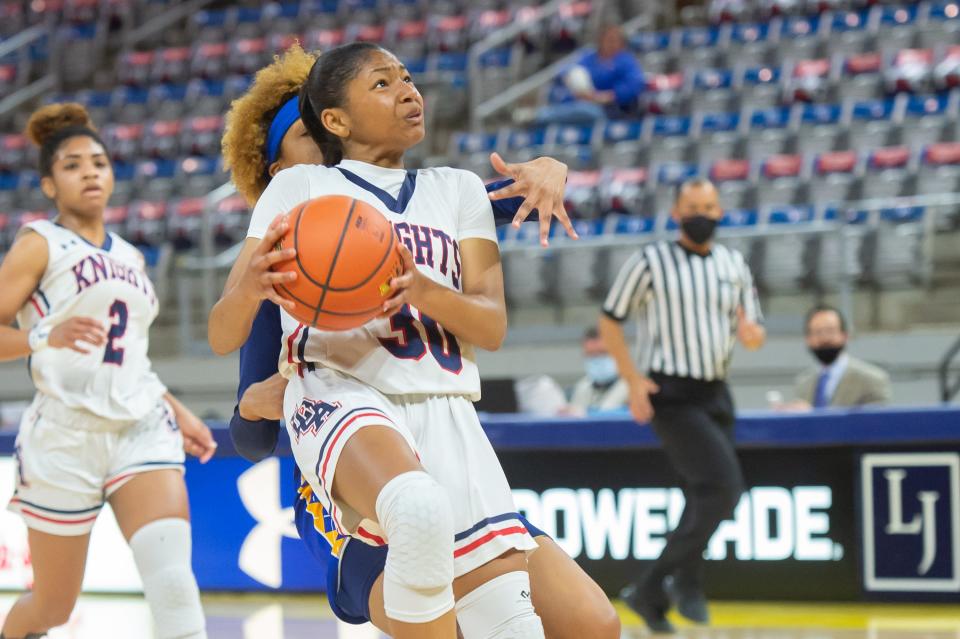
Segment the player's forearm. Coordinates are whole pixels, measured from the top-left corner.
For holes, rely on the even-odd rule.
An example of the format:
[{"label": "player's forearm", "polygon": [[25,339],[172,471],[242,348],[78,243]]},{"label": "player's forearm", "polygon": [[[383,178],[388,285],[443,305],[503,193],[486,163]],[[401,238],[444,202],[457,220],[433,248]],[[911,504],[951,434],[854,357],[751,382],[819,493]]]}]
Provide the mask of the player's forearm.
[{"label": "player's forearm", "polygon": [[428,287],[416,306],[423,313],[435,320],[445,329],[465,341],[485,350],[494,351],[499,349],[507,333],[507,319],[504,299],[488,294],[474,294],[462,293],[437,284]]},{"label": "player's forearm", "polygon": [[621,378],[629,382],[642,376],[638,370],[630,354],[630,350],[621,324],[607,316],[601,315],[598,324],[598,331],[602,340],[610,355],[614,359]]},{"label": "player's forearm", "polygon": [[238,286],[234,286],[224,294],[211,310],[208,320],[208,342],[213,352],[218,355],[226,355],[240,348],[248,338],[252,325],[260,304],[260,300],[255,300],[245,295],[240,291]]},{"label": "player's forearm", "polygon": [[9,326],[0,326],[0,361],[11,361],[27,357],[31,354],[28,336],[28,331],[22,330]]}]

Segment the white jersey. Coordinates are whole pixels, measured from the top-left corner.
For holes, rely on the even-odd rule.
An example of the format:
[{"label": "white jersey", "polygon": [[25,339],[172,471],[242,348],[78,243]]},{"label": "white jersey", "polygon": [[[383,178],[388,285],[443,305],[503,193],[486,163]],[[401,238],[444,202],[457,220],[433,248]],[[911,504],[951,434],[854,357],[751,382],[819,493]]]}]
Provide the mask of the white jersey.
[{"label": "white jersey", "polygon": [[[459,245],[463,240],[476,238],[497,242],[491,204],[481,179],[472,173],[452,168],[435,168],[412,171],[384,168],[347,159],[336,167],[301,165],[277,173],[258,202],[252,216],[248,237],[261,239],[277,215],[286,213],[302,202],[325,195],[345,195],[369,203],[384,214],[413,255],[419,270],[436,282],[456,290],[462,290],[462,268]],[[317,366],[329,367],[349,375],[389,395],[422,394],[464,395],[478,400],[481,386],[473,346],[456,337],[411,306],[386,319],[376,319],[359,328],[347,331],[324,331],[303,325],[281,310],[284,341],[278,369],[287,379]]]},{"label": "white jersey", "polygon": [[143,256],[136,248],[116,235],[108,232],[103,247],[97,247],[72,231],[50,221],[35,221],[26,226],[46,238],[49,249],[49,261],[38,288],[17,316],[19,326],[27,330],[40,323],[52,328],[70,317],[89,317],[101,321],[108,332],[107,343],[99,348],[86,346],[91,352],[85,355],[66,348],[46,348],[30,356],[29,367],[34,383],[39,392],[55,398],[70,408],[81,409],[100,417],[121,422],[137,422],[155,409],[166,389],[153,372],[148,357],[148,330],[158,312],[158,305],[152,284],[145,273]]}]

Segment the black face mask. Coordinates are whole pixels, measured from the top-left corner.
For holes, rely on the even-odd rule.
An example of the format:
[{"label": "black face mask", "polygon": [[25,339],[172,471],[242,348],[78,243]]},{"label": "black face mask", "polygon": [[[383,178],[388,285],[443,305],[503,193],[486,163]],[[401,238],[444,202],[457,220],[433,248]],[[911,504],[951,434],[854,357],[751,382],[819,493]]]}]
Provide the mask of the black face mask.
[{"label": "black face mask", "polygon": [[718,220],[706,216],[701,214],[697,214],[683,219],[680,224],[682,230],[689,239],[696,244],[705,244],[713,237]]},{"label": "black face mask", "polygon": [[835,362],[843,350],[844,346],[842,345],[828,345],[810,349],[810,351],[824,366],[829,366]]}]

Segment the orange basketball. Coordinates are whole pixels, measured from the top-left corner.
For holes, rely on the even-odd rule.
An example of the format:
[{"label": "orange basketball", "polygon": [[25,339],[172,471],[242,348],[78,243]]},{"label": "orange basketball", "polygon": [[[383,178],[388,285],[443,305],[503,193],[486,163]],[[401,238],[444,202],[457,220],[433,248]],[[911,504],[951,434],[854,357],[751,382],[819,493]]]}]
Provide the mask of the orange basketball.
[{"label": "orange basketball", "polygon": [[362,326],[381,312],[383,302],[390,295],[389,280],[403,271],[396,238],[391,224],[384,215],[367,203],[347,196],[333,195],[316,198],[301,204],[288,214],[289,229],[276,248],[296,248],[296,257],[274,265],[273,270],[279,272],[297,272],[296,281],[279,285],[275,288],[281,296],[295,303],[296,307],[290,314],[303,323],[325,330],[345,330]]}]

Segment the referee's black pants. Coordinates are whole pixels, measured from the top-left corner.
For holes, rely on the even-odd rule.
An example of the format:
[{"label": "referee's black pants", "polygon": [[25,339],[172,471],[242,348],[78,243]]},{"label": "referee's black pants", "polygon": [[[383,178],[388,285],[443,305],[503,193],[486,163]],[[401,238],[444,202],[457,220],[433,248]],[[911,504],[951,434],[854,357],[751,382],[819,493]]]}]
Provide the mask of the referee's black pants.
[{"label": "referee's black pants", "polygon": [[650,397],[655,412],[652,424],[672,466],[681,477],[685,506],[677,527],[668,535],[666,546],[641,585],[644,596],[655,606],[666,607],[668,602],[662,586],[665,577],[671,575],[679,593],[702,593],[703,553],[709,540],[721,522],[732,515],[745,486],[741,468],[734,447],[734,405],[727,385],[723,381],[706,382],[689,378],[672,377],[654,373],[650,376],[660,387],[660,392]]}]

